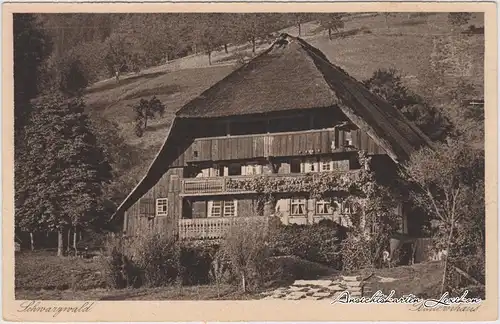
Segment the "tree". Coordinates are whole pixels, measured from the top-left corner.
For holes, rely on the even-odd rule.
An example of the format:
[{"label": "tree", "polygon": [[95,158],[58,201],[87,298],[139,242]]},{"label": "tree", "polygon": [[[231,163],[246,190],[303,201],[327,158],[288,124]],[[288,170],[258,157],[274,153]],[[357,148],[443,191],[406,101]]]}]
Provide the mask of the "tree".
[{"label": "tree", "polygon": [[389,20],[388,22],[389,17],[392,17],[396,15],[392,12],[384,12],[383,14],[385,21],[386,27],[389,31]]},{"label": "tree", "polygon": [[437,108],[426,103],[425,100],[413,92],[405,85],[399,72],[394,69],[380,69],[375,71],[370,79],[363,81],[363,83],[370,91],[384,99],[393,106],[401,111],[409,120],[413,122],[428,136],[433,140],[443,140],[451,131],[452,126],[449,121]]},{"label": "tree", "polygon": [[223,30],[221,22],[218,18],[223,18],[216,14],[201,14],[195,16],[195,20],[192,25],[193,26],[192,41],[207,54],[210,66],[212,64],[211,57],[212,53],[218,48],[223,45],[222,36]]},{"label": "tree", "polygon": [[448,20],[451,25],[455,27],[460,27],[467,24],[472,17],[472,14],[469,12],[452,12],[448,14]]},{"label": "tree", "polygon": [[50,94],[42,96],[36,100],[34,113],[27,127],[24,139],[29,150],[25,151],[23,156],[24,180],[19,187],[16,204],[18,208],[16,212],[17,223],[32,230],[58,231],[58,255],[62,256],[63,242],[63,234],[73,228],[75,246],[76,242],[76,231],[91,224],[103,224],[102,188],[111,178],[111,169],[102,152],[98,147],[95,136],[90,130],[89,119],[84,113],[84,103],[80,98],[68,99],[55,90]]},{"label": "tree", "polygon": [[133,108],[136,114],[135,121],[136,121],[135,130],[137,136],[141,137],[147,128],[147,123],[149,118],[155,118],[157,113],[162,117],[165,111],[165,107],[154,95],[149,101],[145,99],[141,99]]},{"label": "tree", "polygon": [[29,117],[31,105],[28,104],[30,99],[34,98],[38,93],[42,70],[41,69],[43,61],[47,58],[52,49],[52,45],[47,35],[43,33],[40,23],[33,14],[20,14],[14,14],[13,20],[14,46],[14,105],[15,131],[17,135],[22,128]]},{"label": "tree", "polygon": [[[30,102],[38,93],[41,87],[40,85],[43,79],[43,63],[50,53],[52,49],[52,44],[46,34],[42,31],[40,23],[36,16],[32,14],[22,14],[20,13],[13,15],[14,68],[14,132],[15,178],[14,176],[15,186],[16,212],[19,206],[18,202],[24,199],[24,193],[18,190],[31,178],[26,172],[24,167],[26,159],[25,155],[28,150],[23,140],[25,136],[24,131],[25,127],[29,120],[33,108]],[[30,247],[34,250],[33,231],[38,229],[32,218],[20,219],[16,217],[16,227],[30,232],[32,246]]]},{"label": "tree", "polygon": [[300,37],[302,34],[302,28],[301,28],[304,23],[309,21],[310,20],[312,15],[308,13],[294,13],[289,16],[293,22],[293,24],[297,26],[298,28],[298,36]]},{"label": "tree", "polygon": [[332,33],[333,31],[338,32],[340,28],[341,29],[344,28],[344,23],[342,20],[342,15],[338,13],[323,13],[321,14],[317,14],[316,17],[319,27],[320,30],[327,30],[328,32],[329,40],[332,40]]},{"label": "tree", "polygon": [[237,32],[238,38],[245,41],[249,41],[252,45],[252,53],[256,54],[255,53],[256,49],[256,43],[259,38],[267,38],[271,32],[275,32],[277,25],[277,19],[279,16],[278,14],[260,13],[249,13],[247,14],[243,14],[239,17],[240,21],[237,27]]},{"label": "tree", "polygon": [[[448,139],[447,142],[437,144],[435,149],[425,148],[413,154],[404,169],[403,176],[419,189],[413,192],[413,200],[433,218],[434,237],[438,249],[447,249],[445,260],[441,291],[446,288],[446,279],[450,270],[448,261],[457,257],[467,257],[467,255],[457,255],[461,249],[459,242],[463,242],[477,233],[471,233],[471,219],[475,219],[479,226],[475,226],[482,234],[484,239],[484,228],[479,224],[484,224],[484,150],[459,139]],[[484,240],[476,243],[475,250],[484,250]]]}]

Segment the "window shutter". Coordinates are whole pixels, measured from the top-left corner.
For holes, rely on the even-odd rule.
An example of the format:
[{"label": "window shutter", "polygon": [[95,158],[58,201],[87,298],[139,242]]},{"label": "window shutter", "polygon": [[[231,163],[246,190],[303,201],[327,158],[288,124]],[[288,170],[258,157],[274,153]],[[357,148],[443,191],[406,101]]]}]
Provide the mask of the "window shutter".
[{"label": "window shutter", "polygon": [[234,216],[237,217],[238,215],[238,200],[235,199],[234,202],[234,209],[235,207],[234,212]]},{"label": "window shutter", "polygon": [[207,204],[207,217],[211,217],[212,215],[212,211],[213,201],[208,201]]},{"label": "window shutter", "polygon": [[153,199],[149,198],[141,198],[140,201],[140,215],[146,217],[154,217],[155,215],[155,203]]}]

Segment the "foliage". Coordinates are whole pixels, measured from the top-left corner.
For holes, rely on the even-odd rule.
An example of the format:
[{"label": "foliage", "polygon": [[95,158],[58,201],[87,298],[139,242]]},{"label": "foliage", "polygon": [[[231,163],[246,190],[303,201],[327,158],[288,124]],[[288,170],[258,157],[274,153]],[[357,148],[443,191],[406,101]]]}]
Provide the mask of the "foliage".
[{"label": "foliage", "polygon": [[320,14],[316,14],[315,17],[316,18],[319,25],[319,30],[328,30],[329,40],[332,40],[332,32],[338,32],[340,28],[341,29],[344,28],[344,22],[342,19],[342,14],[336,13],[324,13]]},{"label": "foliage", "polygon": [[[388,235],[392,234],[397,228],[397,222],[394,210],[396,203],[405,192],[401,190],[406,184],[400,181],[397,174],[377,174],[377,170],[371,170],[372,160],[362,150],[358,154],[358,159],[362,168],[353,172],[334,173],[330,172],[307,174],[303,177],[298,178],[274,177],[262,176],[249,179],[228,181],[227,186],[231,188],[236,188],[248,191],[254,191],[260,194],[262,200],[274,202],[279,194],[299,193],[310,198],[330,201],[332,206],[339,202],[343,202],[350,206],[351,211],[349,215],[351,224],[361,233],[372,233],[375,237],[372,242],[376,245],[373,253],[377,256],[374,260],[380,258],[384,248],[388,243]],[[380,172],[382,168],[377,168]]]},{"label": "foliage", "polygon": [[29,118],[30,107],[29,100],[35,97],[39,93],[43,70],[42,65],[43,61],[47,58],[52,49],[52,44],[47,36],[43,31],[41,27],[40,22],[34,14],[16,13],[13,17],[14,67],[14,102],[15,134],[18,135],[24,125]]},{"label": "foliage", "polygon": [[182,276],[182,281],[184,285],[192,285],[207,284],[210,280],[210,273],[212,262],[218,249],[217,246],[210,245],[205,242],[202,242],[206,244],[195,245],[191,244],[189,245],[185,244],[181,246],[180,255],[180,265],[183,271]]},{"label": "foliage", "polygon": [[269,237],[269,248],[270,254],[278,256],[294,255],[306,260],[323,264],[328,265],[336,269],[341,269],[340,244],[346,234],[346,229],[337,224],[325,222],[311,225],[282,225],[276,228]]},{"label": "foliage", "polygon": [[89,85],[89,80],[84,69],[85,69],[83,63],[77,58],[73,58],[69,57],[60,66],[61,70],[59,80],[59,89],[67,95],[71,96],[78,95],[85,88]]},{"label": "foliage", "polygon": [[266,229],[261,222],[248,220],[241,220],[230,227],[221,245],[221,252],[226,256],[230,263],[233,271],[238,275],[241,280],[242,288],[243,292],[246,292],[249,286],[258,286],[262,281],[264,261],[266,257],[267,248],[266,250],[267,233]]},{"label": "foliage", "polygon": [[162,117],[166,108],[156,96],[154,96],[149,100],[141,99],[137,104],[133,106],[136,115],[135,120],[135,131],[137,136],[140,137],[144,134],[144,132],[147,128],[147,123],[149,118],[155,118],[158,113]]},{"label": "foliage", "polygon": [[120,134],[118,124],[103,118],[92,116],[91,125],[92,131],[96,136],[98,145],[103,152],[105,159],[109,162],[112,167],[112,172],[113,176],[111,182],[104,187],[104,196],[110,205],[116,206],[123,201],[127,194],[133,187],[136,183],[136,179],[130,175],[136,165],[140,165],[144,155],[141,149],[133,147],[125,142],[124,138]]},{"label": "foliage", "polygon": [[24,141],[29,150],[24,150],[16,163],[20,185],[16,188],[16,226],[29,231],[50,231],[64,228],[68,226],[86,226],[91,223],[97,224],[103,221],[102,196],[103,184],[109,181],[111,177],[110,165],[97,145],[96,139],[90,128],[88,116],[84,114],[84,102],[80,99],[67,99],[56,92],[40,97],[35,104],[35,110],[32,116],[31,123],[27,126]]},{"label": "foliage", "polygon": [[[446,143],[438,144],[434,150],[428,149],[423,149],[413,155],[406,167],[404,175],[420,189],[413,192],[413,200],[433,217],[433,237],[436,242],[436,249],[447,249],[447,259],[465,257],[484,251],[484,150],[459,139],[448,139]],[[449,270],[445,262],[444,280]],[[443,290],[445,284],[443,280]]]},{"label": "foliage", "polygon": [[426,103],[423,98],[412,92],[404,83],[402,77],[399,72],[394,69],[381,69],[374,72],[371,78],[362,82],[370,91],[384,99],[399,110],[411,121],[433,140],[442,140],[447,133],[449,133],[451,126],[448,120],[437,108]]},{"label": "foliage", "polygon": [[448,20],[451,25],[459,27],[460,26],[466,25],[472,17],[472,14],[469,12],[452,12],[448,14]]},{"label": "foliage", "polygon": [[263,272],[264,274],[265,286],[271,286],[275,285],[282,286],[291,284],[296,280],[304,279],[308,280],[313,279],[317,279],[321,276],[328,275],[335,271],[328,267],[314,262],[309,261],[293,255],[288,255],[284,256],[270,256],[264,261]]},{"label": "foliage", "polygon": [[265,175],[241,180],[230,180],[227,184],[228,188],[249,191],[254,191],[267,197],[271,198],[277,194],[282,193],[298,192],[308,194],[310,198],[328,198],[334,195],[341,198],[351,194],[362,196],[369,188],[371,180],[371,174],[365,170],[362,169],[355,172],[337,173],[329,173],[329,172],[313,174],[307,174],[303,177],[298,178],[296,177],[269,177]]},{"label": "foliage", "polygon": [[174,240],[169,238],[165,235],[157,233],[148,232],[132,237],[117,237],[111,236],[106,243],[106,250],[108,255],[107,274],[109,281],[115,288],[136,287],[143,285],[150,287],[157,287],[175,283],[181,271],[180,262],[180,247]]},{"label": "foliage", "polygon": [[359,233],[350,233],[347,238],[347,239],[343,241],[341,245],[342,265],[342,270],[346,272],[350,272],[366,268],[372,268],[375,262],[374,258],[372,254],[372,246],[374,242],[372,242],[363,235],[359,235]]},{"label": "foliage", "polygon": [[252,53],[256,52],[257,39],[267,39],[271,33],[279,29],[279,26],[283,28],[283,20],[281,19],[279,14],[265,13],[248,13],[239,17],[238,23],[236,29],[236,39],[252,43]]}]

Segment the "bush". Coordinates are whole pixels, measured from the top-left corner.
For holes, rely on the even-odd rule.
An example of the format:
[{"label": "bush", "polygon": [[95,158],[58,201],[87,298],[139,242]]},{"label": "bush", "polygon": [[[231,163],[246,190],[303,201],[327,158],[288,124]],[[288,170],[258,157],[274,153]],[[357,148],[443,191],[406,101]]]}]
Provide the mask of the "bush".
[{"label": "bush", "polygon": [[176,242],[164,235],[156,233],[148,233],[132,238],[112,237],[107,241],[106,248],[108,255],[106,263],[106,271],[109,285],[114,288],[137,287],[144,285],[150,287],[157,287],[162,286],[176,282],[181,270],[179,262],[180,258],[180,249]]},{"label": "bush", "polygon": [[323,265],[305,260],[295,256],[274,256],[266,259],[264,265],[264,272],[263,279],[267,286],[277,285],[281,286],[290,284],[299,279],[305,279],[309,280],[316,279],[321,276],[331,274],[331,269]]},{"label": "bush", "polygon": [[370,267],[372,267],[374,261],[372,255],[372,242],[361,235],[351,234],[341,244],[342,266],[343,271],[349,272]]},{"label": "bush", "polygon": [[270,239],[269,247],[272,255],[277,256],[294,255],[307,260],[327,265],[337,269],[341,269],[340,243],[344,238],[346,233],[346,229],[335,223],[330,221],[323,221],[319,223],[311,225],[282,225],[277,227]]},{"label": "bush", "polygon": [[212,263],[218,247],[214,245],[208,245],[203,244],[199,245],[185,245],[181,247],[180,256],[180,264],[182,271],[182,281],[183,285],[193,285],[206,284],[210,282],[210,272]]},{"label": "bush", "polygon": [[256,287],[262,284],[265,264],[265,260],[267,255],[266,241],[267,237],[267,229],[263,222],[251,220],[240,220],[229,229],[223,242],[219,253],[221,259],[228,259],[232,270],[241,279],[242,289],[245,293],[248,287]]}]

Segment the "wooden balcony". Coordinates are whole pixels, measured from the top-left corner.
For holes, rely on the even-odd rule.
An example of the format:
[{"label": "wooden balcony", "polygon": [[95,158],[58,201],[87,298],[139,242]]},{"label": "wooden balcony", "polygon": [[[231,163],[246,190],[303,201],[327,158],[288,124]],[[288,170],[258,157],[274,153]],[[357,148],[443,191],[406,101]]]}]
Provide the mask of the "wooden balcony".
[{"label": "wooden balcony", "polygon": [[[263,176],[280,178],[284,180],[302,178],[309,176],[319,176],[324,173],[299,173],[277,174],[254,175],[238,176],[214,177],[186,178],[182,180],[181,192],[180,196],[201,196],[214,195],[237,194],[255,193],[255,191],[247,190],[238,186],[231,185],[235,182],[247,180],[256,177],[261,177]],[[349,173],[353,175],[359,174],[359,170],[350,170],[348,171],[331,171],[328,173]]]},{"label": "wooden balcony", "polygon": [[188,219],[179,219],[179,238],[183,240],[213,239],[221,239],[230,228],[232,226],[239,223],[242,224],[251,224],[255,222],[259,223],[266,227],[268,219],[269,218],[261,216],[259,217],[230,217],[210,218]]}]

